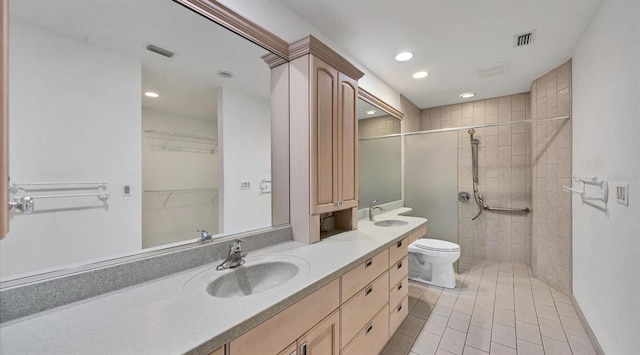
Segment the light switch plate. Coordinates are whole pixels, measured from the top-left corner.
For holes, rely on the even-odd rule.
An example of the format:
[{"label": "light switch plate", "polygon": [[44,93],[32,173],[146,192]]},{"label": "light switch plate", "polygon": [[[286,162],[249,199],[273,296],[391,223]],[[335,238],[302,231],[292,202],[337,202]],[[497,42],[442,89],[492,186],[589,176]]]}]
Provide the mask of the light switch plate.
[{"label": "light switch plate", "polygon": [[243,190],[249,190],[251,187],[250,181],[241,181],[241,185],[240,189]]},{"label": "light switch plate", "polygon": [[615,184],[616,202],[619,204],[626,206],[628,206],[629,191],[629,184],[627,183],[617,183]]}]

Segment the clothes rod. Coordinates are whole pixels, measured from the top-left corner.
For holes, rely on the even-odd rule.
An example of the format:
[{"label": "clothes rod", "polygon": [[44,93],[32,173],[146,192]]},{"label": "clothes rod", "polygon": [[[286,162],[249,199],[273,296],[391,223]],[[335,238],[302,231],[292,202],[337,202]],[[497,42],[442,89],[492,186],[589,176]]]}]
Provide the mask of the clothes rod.
[{"label": "clothes rod", "polygon": [[108,183],[101,181],[97,182],[49,182],[27,183],[17,183],[11,184],[14,186],[43,186],[64,185],[105,185]]},{"label": "clothes rod", "polygon": [[557,116],[559,117],[554,117],[538,119],[531,119],[515,121],[492,123],[459,127],[446,128],[416,132],[404,133],[405,136],[411,135],[432,133],[436,133],[452,131],[456,131],[472,129],[485,128],[501,126],[519,124],[527,124],[568,119],[571,117],[569,116]]}]

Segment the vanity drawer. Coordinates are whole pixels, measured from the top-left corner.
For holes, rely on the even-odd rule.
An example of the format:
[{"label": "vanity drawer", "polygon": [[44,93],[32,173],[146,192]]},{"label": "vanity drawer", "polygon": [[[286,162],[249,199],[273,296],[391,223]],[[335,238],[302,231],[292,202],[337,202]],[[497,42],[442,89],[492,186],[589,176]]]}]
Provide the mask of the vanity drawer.
[{"label": "vanity drawer", "polygon": [[340,326],[341,334],[341,348],[345,346],[375,315],[380,309],[384,305],[388,303],[389,295],[389,280],[388,273],[386,271],[372,283],[366,286],[357,294],[341,307],[341,322]]},{"label": "vanity drawer", "polygon": [[426,224],[409,234],[408,239],[408,244],[410,244],[414,242],[426,234],[427,228]]},{"label": "vanity drawer", "polygon": [[388,250],[384,250],[372,258],[365,261],[353,269],[346,273],[341,278],[341,303],[345,302],[359,291],[366,285],[370,283],[388,268]]},{"label": "vanity drawer", "polygon": [[399,303],[404,297],[408,295],[408,278],[406,275],[401,281],[396,284],[392,286],[389,292],[389,301],[390,305],[395,305]]},{"label": "vanity drawer", "polygon": [[277,354],[290,344],[339,307],[339,283],[337,279],[265,321],[227,344],[227,354],[233,355],[252,354]]},{"label": "vanity drawer", "polygon": [[392,245],[389,249],[389,267],[397,262],[401,259],[406,256],[408,251],[409,237],[407,237]]},{"label": "vanity drawer", "polygon": [[374,317],[372,321],[366,324],[366,325],[347,346],[340,354],[344,355],[378,354],[383,349],[389,338],[389,311],[388,304],[385,304]]},{"label": "vanity drawer", "polygon": [[395,332],[401,324],[408,314],[408,296],[404,296],[406,297],[397,305],[390,309],[389,320],[389,337],[393,336]]},{"label": "vanity drawer", "polygon": [[408,275],[408,258],[406,255],[405,257],[393,265],[389,269],[389,273],[390,277],[389,284],[392,285],[396,285],[403,278]]}]

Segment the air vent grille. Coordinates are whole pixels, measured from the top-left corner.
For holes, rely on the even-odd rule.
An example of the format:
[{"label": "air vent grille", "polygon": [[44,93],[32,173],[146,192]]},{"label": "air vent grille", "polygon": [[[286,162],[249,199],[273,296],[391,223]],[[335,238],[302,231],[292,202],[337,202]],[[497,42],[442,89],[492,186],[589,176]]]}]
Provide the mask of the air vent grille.
[{"label": "air vent grille", "polygon": [[150,51],[161,55],[166,57],[171,58],[174,54],[174,53],[170,51],[152,44],[148,44],[146,47],[146,49]]},{"label": "air vent grille", "polygon": [[520,47],[530,45],[533,41],[535,37],[535,34],[536,30],[532,30],[523,33],[514,35],[513,37],[514,47]]}]

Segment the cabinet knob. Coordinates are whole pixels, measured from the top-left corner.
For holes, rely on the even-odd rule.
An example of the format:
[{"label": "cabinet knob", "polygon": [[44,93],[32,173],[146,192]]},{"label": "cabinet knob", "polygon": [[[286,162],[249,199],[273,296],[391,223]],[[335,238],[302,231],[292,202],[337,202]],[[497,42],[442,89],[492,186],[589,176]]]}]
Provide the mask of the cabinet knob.
[{"label": "cabinet knob", "polygon": [[402,268],[402,264],[403,264],[401,260],[397,265],[397,269],[401,269]]}]

